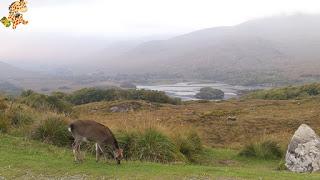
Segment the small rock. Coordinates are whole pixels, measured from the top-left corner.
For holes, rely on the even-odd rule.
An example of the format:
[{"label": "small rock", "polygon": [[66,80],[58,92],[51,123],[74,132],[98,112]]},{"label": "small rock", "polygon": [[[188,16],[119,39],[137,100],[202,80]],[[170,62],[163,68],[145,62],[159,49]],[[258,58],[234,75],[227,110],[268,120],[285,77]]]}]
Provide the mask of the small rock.
[{"label": "small rock", "polygon": [[111,113],[120,112],[129,112],[133,111],[138,110],[142,107],[142,104],[138,102],[124,102],[126,103],[122,103],[114,105],[109,109]]},{"label": "small rock", "polygon": [[237,117],[235,116],[229,116],[228,115],[227,120],[232,121],[236,121],[237,119]]}]

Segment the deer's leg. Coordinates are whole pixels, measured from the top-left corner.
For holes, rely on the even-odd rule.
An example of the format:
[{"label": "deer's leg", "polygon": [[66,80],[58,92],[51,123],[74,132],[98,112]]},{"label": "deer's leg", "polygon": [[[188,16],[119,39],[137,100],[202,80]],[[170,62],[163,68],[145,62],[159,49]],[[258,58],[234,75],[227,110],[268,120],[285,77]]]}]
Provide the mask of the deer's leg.
[{"label": "deer's leg", "polygon": [[80,140],[75,140],[72,146],[73,146],[72,149],[73,147],[73,152],[75,160],[75,161],[79,161],[80,146],[81,142]]},{"label": "deer's leg", "polygon": [[78,143],[77,144],[77,140],[75,140],[72,145],[72,149],[74,156],[74,160],[77,161],[78,161],[77,155],[77,151],[76,151]]},{"label": "deer's leg", "polygon": [[83,161],[84,157],[84,155],[81,155],[81,142],[83,141],[80,141],[77,149],[78,154],[80,158],[77,158],[81,161]]},{"label": "deer's leg", "polygon": [[98,162],[100,157],[100,148],[98,144],[98,143],[95,144],[96,152],[96,162]]},{"label": "deer's leg", "polygon": [[100,143],[97,143],[98,147],[100,151],[103,155],[106,162],[107,158],[105,152],[103,149],[104,145]]}]

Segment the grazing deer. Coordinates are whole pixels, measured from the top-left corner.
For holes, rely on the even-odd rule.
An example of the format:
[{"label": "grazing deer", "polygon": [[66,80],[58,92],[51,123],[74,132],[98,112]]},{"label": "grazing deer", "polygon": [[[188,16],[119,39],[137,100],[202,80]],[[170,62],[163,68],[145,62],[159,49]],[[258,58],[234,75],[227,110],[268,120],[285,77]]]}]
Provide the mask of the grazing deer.
[{"label": "grazing deer", "polygon": [[86,120],[78,120],[70,124],[68,129],[72,134],[74,138],[74,142],[72,146],[75,159],[75,161],[79,161],[80,160],[79,156],[80,152],[80,146],[82,142],[92,141],[96,143],[95,145],[96,147],[96,160],[98,163],[101,152],[105,157],[105,153],[107,153],[108,147],[112,148],[114,157],[117,162],[117,164],[120,164],[120,161],[123,157],[123,150],[119,148],[119,147],[118,143],[113,134],[109,128],[101,124],[94,121]]}]

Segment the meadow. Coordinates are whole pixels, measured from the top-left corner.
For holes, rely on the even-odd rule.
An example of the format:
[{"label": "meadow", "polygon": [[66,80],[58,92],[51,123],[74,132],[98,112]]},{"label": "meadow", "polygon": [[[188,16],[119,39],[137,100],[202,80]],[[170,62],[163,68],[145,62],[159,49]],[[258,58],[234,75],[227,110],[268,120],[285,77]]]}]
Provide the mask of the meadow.
[{"label": "meadow", "polygon": [[[119,91],[96,91],[88,89],[72,94],[55,93],[51,95],[42,95],[28,90],[18,97],[3,96],[0,101],[0,176],[9,179],[179,179],[320,179],[320,173],[304,174],[297,174],[285,170],[283,159],[286,149],[291,137],[300,124],[306,123],[319,133],[320,123],[319,115],[320,111],[317,107],[320,101],[320,97],[313,95],[283,100],[276,100],[248,97],[215,102],[211,101],[199,101],[181,102],[168,98],[163,93],[151,92]],[[126,158],[119,167],[112,159],[95,163],[91,144],[82,147],[86,156],[83,163],[74,163],[71,148],[72,139],[66,125],[76,119],[88,119],[97,121],[109,127],[115,132],[120,144],[125,150]],[[107,99],[110,92],[118,95],[116,99]]]},{"label": "meadow", "polygon": [[0,176],[9,179],[219,179],[223,180],[236,179],[320,179],[320,174],[297,174],[285,171],[280,171],[276,169],[279,161],[271,160],[265,160],[241,158],[237,155],[237,151],[228,149],[207,149],[204,153],[204,164],[165,164],[149,162],[133,161],[123,161],[121,165],[117,165],[112,161],[102,162],[96,163],[93,156],[88,155],[83,163],[79,164],[74,162],[71,150],[66,148],[62,148],[19,137],[14,137],[5,135],[1,135],[0,148],[0,154],[1,158],[0,165]]}]

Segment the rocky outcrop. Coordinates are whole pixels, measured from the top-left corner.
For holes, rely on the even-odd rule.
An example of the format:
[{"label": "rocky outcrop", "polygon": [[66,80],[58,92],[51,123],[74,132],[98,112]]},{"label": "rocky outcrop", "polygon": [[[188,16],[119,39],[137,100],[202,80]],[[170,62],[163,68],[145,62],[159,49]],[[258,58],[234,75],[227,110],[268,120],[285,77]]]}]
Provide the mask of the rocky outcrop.
[{"label": "rocky outcrop", "polygon": [[297,130],[294,134],[289,145],[288,144],[288,149],[286,155],[286,166],[290,171],[297,172],[312,172],[320,170],[320,140],[318,136],[316,134],[308,125],[302,124]]},{"label": "rocky outcrop", "polygon": [[130,112],[138,110],[142,108],[142,104],[140,102],[136,102],[132,101],[134,102],[128,102],[116,104],[110,107],[109,111],[114,113],[118,112]]}]

